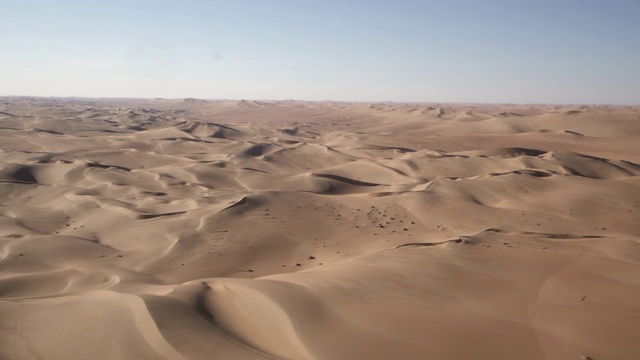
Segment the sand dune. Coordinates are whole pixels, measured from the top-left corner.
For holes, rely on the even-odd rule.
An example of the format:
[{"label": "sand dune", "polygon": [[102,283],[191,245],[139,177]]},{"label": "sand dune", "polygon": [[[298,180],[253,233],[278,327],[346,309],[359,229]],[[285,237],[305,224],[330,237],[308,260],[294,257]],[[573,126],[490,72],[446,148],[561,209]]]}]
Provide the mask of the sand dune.
[{"label": "sand dune", "polygon": [[640,349],[640,107],[410,104],[276,101],[242,101],[21,98],[0,98],[0,359],[624,359],[637,359]]}]

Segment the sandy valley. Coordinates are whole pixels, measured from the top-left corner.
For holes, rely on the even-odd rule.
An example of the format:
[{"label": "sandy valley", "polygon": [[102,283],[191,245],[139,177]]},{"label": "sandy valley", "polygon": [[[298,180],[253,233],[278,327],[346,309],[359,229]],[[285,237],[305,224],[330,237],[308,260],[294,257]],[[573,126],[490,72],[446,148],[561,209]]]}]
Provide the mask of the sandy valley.
[{"label": "sandy valley", "polygon": [[640,347],[640,107],[309,102],[38,98],[0,97],[0,359],[638,359]]}]

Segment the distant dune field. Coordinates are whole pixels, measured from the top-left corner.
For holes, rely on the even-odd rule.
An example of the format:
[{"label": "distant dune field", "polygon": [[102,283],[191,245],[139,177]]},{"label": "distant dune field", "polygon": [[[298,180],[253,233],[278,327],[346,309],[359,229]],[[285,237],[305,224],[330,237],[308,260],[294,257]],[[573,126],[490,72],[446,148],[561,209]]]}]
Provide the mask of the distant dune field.
[{"label": "distant dune field", "polygon": [[0,359],[619,359],[638,359],[640,355],[640,107],[306,102],[28,98],[0,97]]}]

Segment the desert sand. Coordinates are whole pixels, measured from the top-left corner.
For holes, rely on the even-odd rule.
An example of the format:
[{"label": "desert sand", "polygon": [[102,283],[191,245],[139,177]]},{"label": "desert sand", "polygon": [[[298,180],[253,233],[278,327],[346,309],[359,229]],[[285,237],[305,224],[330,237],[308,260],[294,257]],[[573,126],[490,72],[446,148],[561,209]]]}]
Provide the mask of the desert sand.
[{"label": "desert sand", "polygon": [[586,106],[360,103],[277,101],[207,101],[192,99],[91,99],[0,97],[0,359],[626,359],[640,358],[640,107]]}]

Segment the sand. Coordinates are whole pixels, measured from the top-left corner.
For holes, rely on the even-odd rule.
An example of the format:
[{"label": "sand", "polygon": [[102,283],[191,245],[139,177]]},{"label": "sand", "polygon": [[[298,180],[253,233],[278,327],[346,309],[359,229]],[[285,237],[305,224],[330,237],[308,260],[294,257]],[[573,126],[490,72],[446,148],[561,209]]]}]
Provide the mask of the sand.
[{"label": "sand", "polygon": [[233,101],[142,99],[73,99],[0,97],[0,359],[597,359],[638,359],[640,345],[640,107],[582,106]]}]

